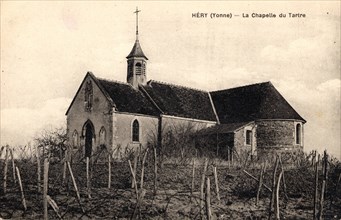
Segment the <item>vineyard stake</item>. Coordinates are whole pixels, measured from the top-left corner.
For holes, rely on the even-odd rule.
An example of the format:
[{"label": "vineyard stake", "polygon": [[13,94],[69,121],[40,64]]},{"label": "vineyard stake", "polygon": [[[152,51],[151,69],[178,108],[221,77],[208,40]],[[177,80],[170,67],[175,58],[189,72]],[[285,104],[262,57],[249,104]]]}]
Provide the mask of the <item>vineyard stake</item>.
[{"label": "vineyard stake", "polygon": [[8,145],[4,148],[6,148],[5,151],[6,149],[5,158],[4,172],[3,183],[3,190],[5,196],[7,189],[7,178],[8,162],[8,149],[9,151]]},{"label": "vineyard stake", "polygon": [[263,175],[265,168],[265,163],[263,168],[261,168],[261,172],[259,178],[259,182],[257,191],[256,200],[256,205],[258,205],[260,192],[261,190],[261,188],[263,184]]},{"label": "vineyard stake", "polygon": [[191,200],[192,202],[193,193],[194,195],[195,180],[195,158],[192,158],[192,175],[191,190]]},{"label": "vineyard stake", "polygon": [[201,183],[200,194],[200,203],[201,217],[203,217],[203,208],[204,194],[205,178],[207,168],[208,160],[209,159],[205,158],[204,166],[204,170],[203,170]]},{"label": "vineyard stake", "polygon": [[323,210],[324,196],[326,188],[327,177],[328,173],[328,156],[326,150],[324,152],[323,170],[323,178],[320,199],[320,207],[319,216],[319,220],[322,220],[323,218]]},{"label": "vineyard stake", "polygon": [[[137,155],[134,155],[134,159],[133,170],[135,177],[136,178],[137,162],[138,158]],[[135,178],[135,181],[132,180],[131,188],[133,189],[135,186],[136,180]]]},{"label": "vineyard stake", "polygon": [[91,187],[89,171],[89,157],[86,157],[86,171],[87,187],[87,191],[88,197],[90,200],[91,196]]},{"label": "vineyard stake", "polygon": [[108,187],[110,190],[111,186],[111,155],[109,152],[108,161]]},{"label": "vineyard stake", "polygon": [[[130,160],[128,160],[129,166],[131,172],[132,178],[132,182],[133,180],[136,196],[136,205],[132,216],[131,219],[135,219],[137,208],[138,210],[139,204],[139,198],[140,200],[139,196],[137,184],[136,179],[135,173],[134,171]],[[142,194],[142,189],[141,192]]]},{"label": "vineyard stake", "polygon": [[213,168],[214,173],[215,185],[216,193],[218,202],[220,205],[220,199],[219,188],[218,181],[217,168],[215,165]]},{"label": "vineyard stake", "polygon": [[55,201],[48,195],[46,197],[47,201],[51,206],[55,212],[59,219],[63,219],[62,218],[59,212],[59,208]]},{"label": "vineyard stake", "polygon": [[316,149],[314,152],[313,150],[314,153],[312,157],[312,162],[311,166],[314,167],[316,166],[314,166],[315,164],[314,163],[316,159],[317,153]]},{"label": "vineyard stake", "polygon": [[279,220],[280,218],[279,203],[279,193],[280,183],[282,176],[284,172],[283,169],[279,175],[278,180],[276,187],[275,201],[276,207],[275,211],[276,215],[276,219]]},{"label": "vineyard stake", "polygon": [[47,158],[44,161],[44,166],[43,186],[43,202],[44,216],[44,220],[47,220],[48,218],[47,196],[48,190],[48,176],[49,166],[49,162]]},{"label": "vineyard stake", "polygon": [[276,176],[276,172],[278,167],[279,161],[278,162],[278,158],[276,155],[276,159],[275,166],[273,172],[272,188],[272,192],[270,201],[269,210],[269,219],[271,218],[272,208],[274,204],[275,192]]},{"label": "vineyard stake", "polygon": [[279,162],[281,167],[281,171],[283,171],[282,179],[283,189],[286,200],[288,200],[287,192],[286,187],[285,176],[285,172],[283,166],[282,159],[281,161],[281,157],[279,154]]},{"label": "vineyard stake", "polygon": [[211,220],[212,213],[211,210],[210,203],[211,199],[210,196],[211,198],[210,189],[210,181],[209,177],[207,177],[206,184],[206,211],[207,220]]},{"label": "vineyard stake", "polygon": [[18,178],[19,185],[21,193],[22,203],[24,207],[25,212],[27,209],[26,201],[25,198],[23,188],[21,179],[20,172],[18,167],[16,167],[17,174]]},{"label": "vineyard stake", "polygon": [[65,184],[66,179],[66,175],[67,165],[68,157],[67,159],[68,155],[67,156],[68,152],[66,149],[64,157],[63,169],[62,184]]},{"label": "vineyard stake", "polygon": [[133,180],[136,195],[137,203],[139,199],[138,193],[138,189],[137,186],[135,173],[131,164],[131,162],[132,161],[128,160],[129,165],[132,177],[132,182]]},{"label": "vineyard stake", "polygon": [[313,220],[315,220],[317,216],[316,217],[316,212],[318,200],[318,166],[320,158],[320,155],[318,155],[318,160],[315,164],[315,179],[314,188],[315,186],[314,195],[314,203],[313,216]]},{"label": "vineyard stake", "polygon": [[15,164],[14,160],[13,149],[10,149],[10,153],[11,157],[12,166],[13,178],[15,184],[16,182],[16,176],[15,172],[16,174]]},{"label": "vineyard stake", "polygon": [[[258,179],[249,173],[245,170],[243,170],[243,172],[253,179],[257,181],[258,183],[259,181],[259,179]],[[263,183],[262,185],[271,192],[272,192],[272,189],[270,187]]]},{"label": "vineyard stake", "polygon": [[145,163],[148,152],[149,149],[147,147],[145,154],[144,154],[142,162],[141,175],[140,188],[142,192],[143,189],[144,179],[144,175]]},{"label": "vineyard stake", "polygon": [[154,149],[154,196],[156,196],[157,192],[157,167],[158,169],[157,164],[157,154],[156,147],[154,147],[153,151]]},{"label": "vineyard stake", "polygon": [[42,192],[41,191],[41,170],[40,157],[40,153],[39,148],[40,147],[36,146],[36,151],[37,167],[37,185],[38,193]]},{"label": "vineyard stake", "polygon": [[[141,176],[140,187],[140,192],[138,196],[138,198],[133,214],[132,219],[135,219],[136,211],[139,210],[139,215],[141,215],[140,206],[140,202],[142,201],[145,194],[145,192],[143,188],[144,180],[144,176],[145,162],[148,152],[149,149],[147,148],[142,160]],[[137,189],[137,184],[135,181],[136,187]]]},{"label": "vineyard stake", "polygon": [[68,160],[67,164],[70,175],[74,186],[78,202],[80,206],[83,213],[85,213],[85,211],[81,204],[81,200],[77,185],[72,171],[71,166],[69,161]]}]

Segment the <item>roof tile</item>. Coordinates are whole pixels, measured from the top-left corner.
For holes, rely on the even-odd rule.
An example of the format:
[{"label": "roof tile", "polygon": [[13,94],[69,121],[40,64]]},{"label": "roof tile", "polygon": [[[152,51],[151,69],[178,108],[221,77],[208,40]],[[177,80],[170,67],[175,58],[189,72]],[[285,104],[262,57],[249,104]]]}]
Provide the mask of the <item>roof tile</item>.
[{"label": "roof tile", "polygon": [[221,123],[230,123],[247,122],[262,119],[293,119],[305,121],[284,98],[276,89],[271,82],[262,83],[239,87],[220,91],[215,91],[210,93],[216,109],[219,119]]},{"label": "roof tile", "polygon": [[156,107],[152,103],[142,92],[138,90],[133,88],[130,84],[118,82],[110,81],[105,79],[101,79],[97,78],[97,79],[100,84],[105,90],[113,101],[118,111],[150,115],[156,116],[160,113]]},{"label": "roof tile", "polygon": [[181,117],[197,119],[203,120],[216,121],[216,118],[210,101],[208,92],[203,91],[181,86],[168,84],[154,81],[149,81],[146,86],[143,87],[161,110],[165,113],[164,114]]}]

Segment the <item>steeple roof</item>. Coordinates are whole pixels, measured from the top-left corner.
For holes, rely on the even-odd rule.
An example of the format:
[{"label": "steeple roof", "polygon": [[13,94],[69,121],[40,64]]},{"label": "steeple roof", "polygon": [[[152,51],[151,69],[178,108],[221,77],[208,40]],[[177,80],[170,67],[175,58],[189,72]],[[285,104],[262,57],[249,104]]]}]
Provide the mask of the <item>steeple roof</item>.
[{"label": "steeple roof", "polygon": [[135,42],[135,43],[131,51],[127,57],[126,58],[139,57],[141,58],[142,57],[146,59],[147,60],[149,59],[145,56],[139,43],[139,42],[138,38]]}]

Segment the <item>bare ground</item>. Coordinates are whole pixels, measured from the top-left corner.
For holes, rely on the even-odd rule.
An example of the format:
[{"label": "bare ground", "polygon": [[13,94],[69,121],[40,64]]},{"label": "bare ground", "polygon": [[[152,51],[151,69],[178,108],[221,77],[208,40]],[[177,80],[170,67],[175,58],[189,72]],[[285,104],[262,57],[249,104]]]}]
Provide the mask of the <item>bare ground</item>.
[{"label": "bare ground", "polygon": [[[62,184],[62,171],[63,165],[58,163],[50,166],[49,187],[49,194],[59,207],[59,212],[63,219],[130,219],[136,204],[135,190],[131,188],[129,167],[127,162],[114,162],[112,168],[112,180],[111,189],[107,188],[108,169],[106,164],[98,164],[93,167],[91,197],[89,200],[86,189],[85,168],[85,163],[72,165],[81,196],[81,204],[85,211],[84,214],[77,200],[71,180],[68,174],[67,182]],[[202,164],[196,167],[195,180],[195,193],[191,195],[192,168],[190,164],[184,165],[173,163],[167,163],[159,171],[157,196],[153,195],[153,164],[146,164],[145,187],[146,193],[139,209],[137,216],[143,219],[200,219],[200,187]],[[214,219],[267,219],[270,194],[263,186],[261,193],[259,205],[255,205],[258,184],[242,172],[241,168],[230,168],[221,162],[218,166],[218,175],[221,201],[217,202],[213,172],[211,166],[208,167],[207,175],[211,181],[211,206]],[[38,193],[36,181],[37,177],[35,165],[29,161],[17,162],[22,173],[24,191],[28,209],[24,212],[18,184],[14,183],[10,162],[8,169],[8,186],[7,193],[0,196],[0,217],[4,219],[43,219],[42,195]],[[288,199],[285,199],[282,188],[280,196],[280,215],[282,219],[312,219],[314,182],[313,172],[312,168],[306,167],[288,169],[285,173],[287,188]],[[341,187],[336,188],[337,170],[336,168],[334,173],[330,172],[330,178],[327,184],[326,200],[324,204],[324,219],[341,219]],[[271,187],[271,167],[265,174],[265,184]],[[245,166],[248,171],[258,178],[259,169]],[[49,207],[49,219],[58,219],[53,209]],[[3,161],[1,161],[1,170],[3,171]]]}]

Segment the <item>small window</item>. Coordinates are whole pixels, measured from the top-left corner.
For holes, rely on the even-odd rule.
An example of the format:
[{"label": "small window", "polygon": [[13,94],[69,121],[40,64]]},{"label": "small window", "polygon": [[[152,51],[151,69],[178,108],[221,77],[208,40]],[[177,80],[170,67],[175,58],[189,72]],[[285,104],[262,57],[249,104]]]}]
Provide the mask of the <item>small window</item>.
[{"label": "small window", "polygon": [[137,63],[135,64],[136,70],[136,75],[141,75],[142,73],[142,67],[141,63]]},{"label": "small window", "polygon": [[106,141],[106,131],[104,127],[103,126],[100,130],[99,135],[99,144],[101,145],[105,145]]},{"label": "small window", "polygon": [[132,127],[132,141],[135,142],[139,142],[139,122],[136,120],[134,120]]},{"label": "small window", "polygon": [[302,133],[301,129],[302,131],[301,124],[297,124],[296,127],[296,144],[300,145],[301,143],[301,138]]},{"label": "small window", "polygon": [[252,131],[250,130],[246,130],[246,138],[245,136],[246,140],[246,145],[251,145],[252,139]]},{"label": "small window", "polygon": [[73,148],[77,148],[79,144],[78,132],[75,130],[73,133],[72,138],[72,142]]}]

